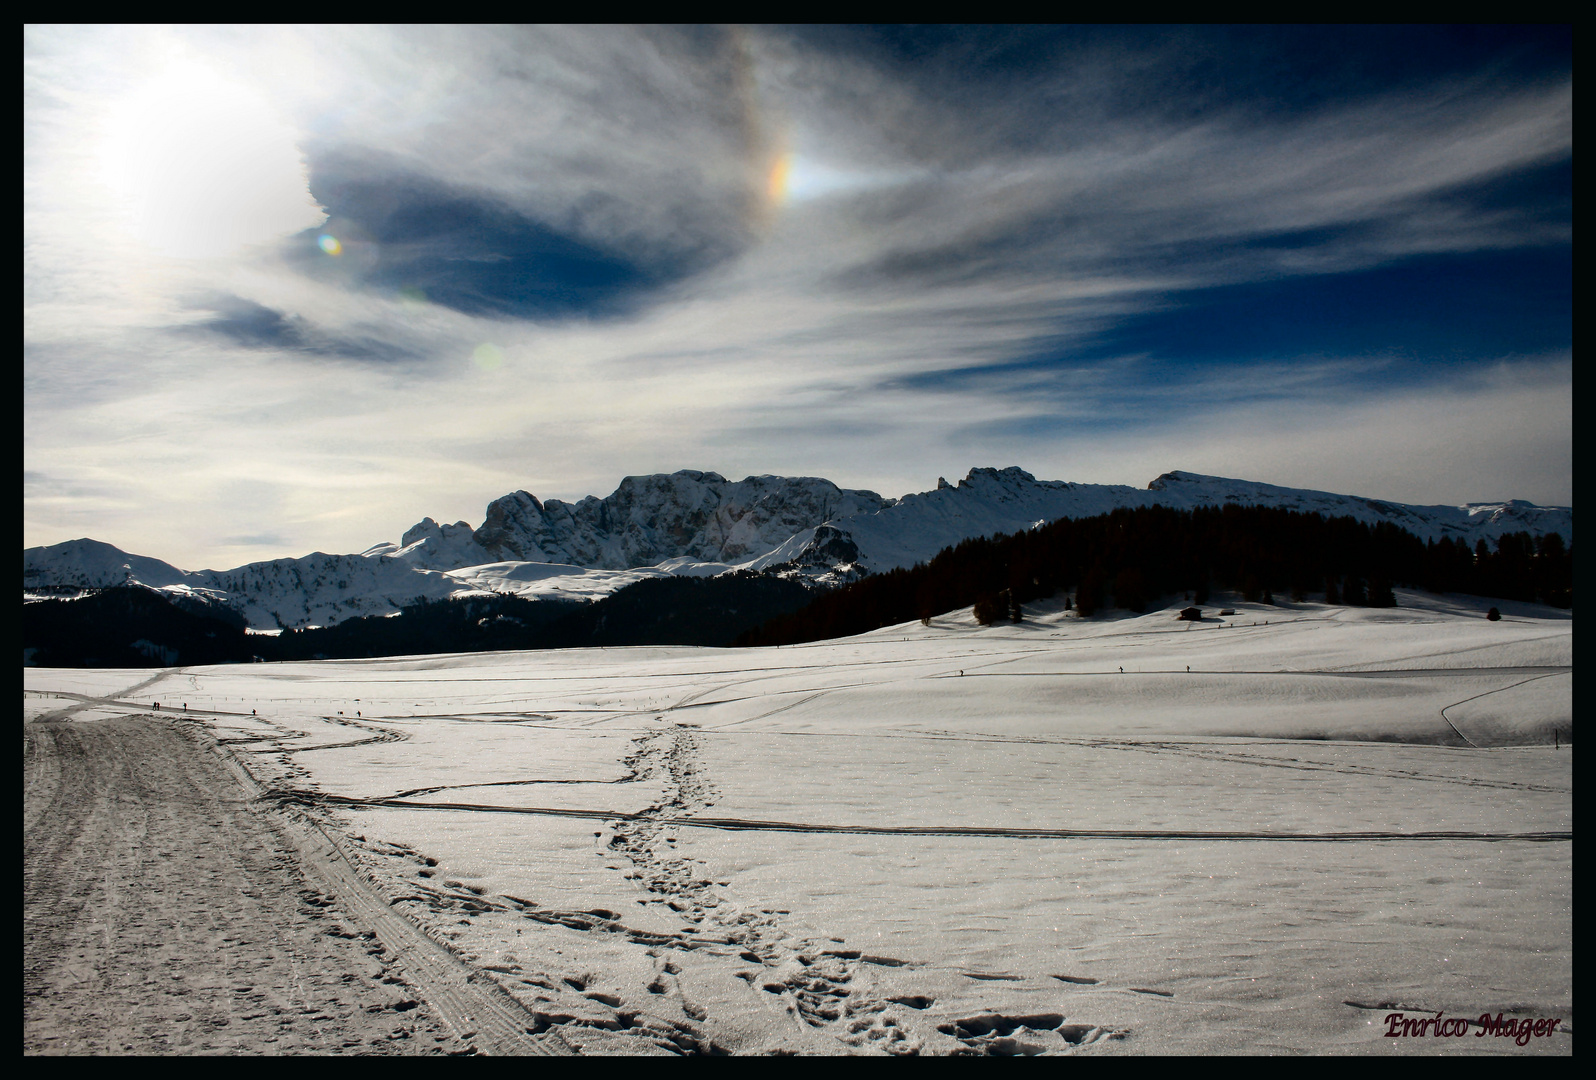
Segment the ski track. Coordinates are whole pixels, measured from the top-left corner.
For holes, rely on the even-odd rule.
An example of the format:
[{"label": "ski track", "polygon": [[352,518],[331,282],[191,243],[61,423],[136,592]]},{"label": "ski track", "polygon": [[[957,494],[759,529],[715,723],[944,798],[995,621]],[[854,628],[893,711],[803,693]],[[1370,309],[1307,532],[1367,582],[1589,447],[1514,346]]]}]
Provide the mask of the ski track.
[{"label": "ski track", "polygon": [[1487,691],[1448,705],[1440,709],[1440,715],[1458,736],[1471,747],[1478,749],[1478,745],[1467,738],[1446,713],[1447,709],[1454,708],[1460,705],[1542,679],[1562,674],[1572,674],[1572,667],[1545,672],[1506,686]]},{"label": "ski track", "polygon": [[531,1016],[516,1002],[375,895],[337,834],[303,813],[274,813],[251,774],[194,714],[150,713],[87,723],[70,722],[71,713],[109,705],[176,673],[169,670],[113,696],[74,695],[81,703],[24,724],[24,1053],[304,1052],[331,1053],[571,1053],[557,1035],[533,1037]]}]

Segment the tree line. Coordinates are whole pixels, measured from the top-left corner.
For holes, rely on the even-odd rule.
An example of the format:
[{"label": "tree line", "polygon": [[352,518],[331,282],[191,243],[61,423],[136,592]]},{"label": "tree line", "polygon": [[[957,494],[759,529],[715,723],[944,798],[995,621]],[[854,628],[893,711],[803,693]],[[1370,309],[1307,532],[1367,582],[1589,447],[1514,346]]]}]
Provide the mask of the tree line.
[{"label": "tree line", "polygon": [[44,666],[141,667],[240,662],[361,658],[442,653],[636,645],[729,645],[736,636],[808,603],[811,590],[794,581],[746,572],[707,578],[656,578],[639,581],[596,602],[497,595],[433,601],[419,599],[392,615],[351,618],[330,627],[284,630],[278,635],[247,634],[242,616],[232,608],[136,586],[103,589],[81,598],[25,602],[23,613],[24,662]]},{"label": "tree line", "polygon": [[1299,602],[1314,597],[1352,606],[1395,606],[1394,586],[1572,606],[1572,549],[1557,535],[1506,534],[1492,547],[1482,539],[1472,547],[1448,537],[1427,542],[1387,521],[1369,525],[1350,518],[1231,504],[1219,507],[1178,510],[1162,507],[1125,508],[1091,518],[1065,519],[1021,533],[968,539],[911,568],[871,574],[738,638],[738,645],[787,644],[853,635],[970,606],[983,624],[1020,616],[1020,604],[1064,594],[1068,605],[1087,617],[1110,605],[1139,613],[1163,596],[1183,594],[1202,605],[1213,588],[1240,591],[1247,601],[1274,603],[1277,595]]}]

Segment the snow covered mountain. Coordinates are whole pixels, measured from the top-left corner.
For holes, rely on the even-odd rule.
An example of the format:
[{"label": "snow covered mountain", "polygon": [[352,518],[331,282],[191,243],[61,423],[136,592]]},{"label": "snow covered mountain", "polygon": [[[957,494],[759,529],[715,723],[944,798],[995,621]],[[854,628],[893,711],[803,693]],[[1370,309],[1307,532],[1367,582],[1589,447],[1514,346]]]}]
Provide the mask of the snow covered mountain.
[{"label": "snow covered mountain", "polygon": [[894,504],[871,491],[844,490],[825,479],[753,476],[734,483],[713,472],[685,471],[627,478],[604,500],[590,496],[572,505],[556,500],[542,501],[522,490],[490,503],[483,526],[473,532],[465,521],[442,527],[428,517],[405,533],[399,545],[377,545],[364,554],[389,555],[429,569],[450,570],[496,562],[558,563],[599,570],[622,570],[655,565],[670,559],[732,564],[768,553],[796,533],[834,518],[870,515]]},{"label": "snow covered mountain", "polygon": [[24,549],[24,592],[34,589],[108,588],[130,584],[142,584],[152,588],[175,586],[204,586],[203,575],[186,572],[157,559],[127,553],[109,544],[89,539],[79,539],[45,547]]},{"label": "snow covered mountain", "polygon": [[232,570],[190,572],[95,541],[81,540],[24,550],[24,595],[133,584],[231,608],[258,630],[333,624],[354,616],[390,614],[414,600],[487,593],[595,599],[645,577],[715,574],[742,568],[801,575],[824,585],[931,559],[939,550],[970,537],[1013,532],[1065,517],[1088,517],[1124,507],[1159,505],[1180,509],[1238,503],[1389,522],[1428,540],[1449,537],[1471,544],[1510,532],[1557,533],[1573,544],[1572,509],[1514,501],[1453,506],[1417,506],[1182,472],[1164,473],[1145,488],[1042,481],[1014,467],[973,469],[956,486],[939,479],[937,489],[893,500],[868,491],[845,490],[824,479],[759,476],[732,483],[714,472],[687,471],[626,478],[612,495],[568,504],[518,491],[490,503],[481,529],[423,519],[396,543],[379,544],[358,555],[312,555],[247,564]]},{"label": "snow covered mountain", "polygon": [[332,625],[350,617],[391,614],[419,598],[442,599],[475,589],[445,575],[393,560],[320,553],[248,564],[229,571],[183,571],[159,560],[126,553],[109,544],[83,539],[24,551],[24,596],[137,584],[203,604],[224,606],[241,616],[253,630]]},{"label": "snow covered mountain", "polygon": [[1491,541],[1506,532],[1560,533],[1569,545],[1573,539],[1571,507],[1540,507],[1521,501],[1444,506],[1417,506],[1182,472],[1164,473],[1143,489],[1120,485],[1099,485],[1037,480],[1024,470],[1013,467],[1002,469],[976,468],[955,486],[940,478],[937,490],[907,496],[875,514],[830,519],[823,531],[802,533],[751,564],[758,569],[793,560],[801,564],[814,561],[815,548],[850,540],[858,552],[853,561],[873,572],[911,566],[968,537],[1013,532],[1066,517],[1089,517],[1122,508],[1158,505],[1179,509],[1234,504],[1268,506],[1331,517],[1350,516],[1369,525],[1386,521],[1428,540],[1446,536],[1473,545],[1479,538]]}]

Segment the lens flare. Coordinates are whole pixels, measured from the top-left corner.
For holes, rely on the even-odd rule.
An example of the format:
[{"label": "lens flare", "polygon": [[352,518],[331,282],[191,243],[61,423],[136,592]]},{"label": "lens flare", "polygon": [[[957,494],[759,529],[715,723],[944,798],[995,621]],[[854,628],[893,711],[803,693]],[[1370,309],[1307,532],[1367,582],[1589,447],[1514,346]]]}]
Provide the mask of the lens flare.
[{"label": "lens flare", "polygon": [[327,254],[335,256],[340,254],[342,250],[342,246],[339,240],[335,237],[329,234],[324,234],[319,237],[317,242],[319,247]]},{"label": "lens flare", "polygon": [[485,371],[495,370],[502,366],[504,359],[503,353],[496,345],[489,343],[481,343],[473,351],[473,361],[478,368]]}]

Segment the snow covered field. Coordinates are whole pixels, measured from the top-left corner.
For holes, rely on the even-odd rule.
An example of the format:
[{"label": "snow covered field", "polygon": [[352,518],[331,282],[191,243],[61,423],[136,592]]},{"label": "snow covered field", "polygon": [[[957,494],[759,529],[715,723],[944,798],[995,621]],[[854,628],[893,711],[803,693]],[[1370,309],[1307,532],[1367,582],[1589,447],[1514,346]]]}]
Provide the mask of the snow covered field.
[{"label": "snow covered field", "polygon": [[[1171,611],[1086,621],[1037,605],[1023,624],[978,628],[965,612],[840,641],[770,650],[632,648],[115,672],[24,668],[25,713],[60,709],[63,695],[106,696],[202,721],[263,782],[344,831],[376,890],[500,981],[538,1020],[589,1053],[662,1053],[674,1048],[815,1053],[1572,1052],[1572,617],[1563,611],[1501,602],[1503,621],[1486,622],[1483,601],[1400,593],[1397,610],[1235,604],[1236,616],[1184,624]],[[1517,1046],[1509,1037],[1385,1038],[1386,1014],[1563,1018],[1557,1034]]]}]

